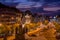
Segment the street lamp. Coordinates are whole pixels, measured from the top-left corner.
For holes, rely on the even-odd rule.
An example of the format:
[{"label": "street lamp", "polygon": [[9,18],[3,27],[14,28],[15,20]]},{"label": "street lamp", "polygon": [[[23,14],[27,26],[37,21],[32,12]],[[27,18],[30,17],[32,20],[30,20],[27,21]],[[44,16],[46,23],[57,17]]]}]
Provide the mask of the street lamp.
[{"label": "street lamp", "polygon": [[11,17],[12,21],[14,18],[15,17]]},{"label": "street lamp", "polygon": [[0,25],[1,26],[2,26],[1,22]]},{"label": "street lamp", "polygon": [[1,16],[4,17],[3,13]]}]

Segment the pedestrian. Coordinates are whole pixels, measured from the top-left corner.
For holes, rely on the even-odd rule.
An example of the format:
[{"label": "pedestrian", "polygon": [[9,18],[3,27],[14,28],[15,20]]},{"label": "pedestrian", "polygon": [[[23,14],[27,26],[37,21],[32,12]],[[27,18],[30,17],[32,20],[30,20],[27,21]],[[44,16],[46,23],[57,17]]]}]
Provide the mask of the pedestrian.
[{"label": "pedestrian", "polygon": [[56,33],[55,35],[56,31],[55,27],[53,23],[49,22],[47,26],[48,30],[47,29],[44,33],[44,35],[47,40],[56,40]]}]

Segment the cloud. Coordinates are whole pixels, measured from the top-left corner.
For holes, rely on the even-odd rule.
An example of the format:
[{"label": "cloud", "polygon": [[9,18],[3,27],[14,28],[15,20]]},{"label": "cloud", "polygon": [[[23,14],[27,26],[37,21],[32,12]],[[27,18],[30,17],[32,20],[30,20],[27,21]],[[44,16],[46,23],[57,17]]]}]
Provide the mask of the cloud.
[{"label": "cloud", "polygon": [[17,0],[0,0],[1,3],[19,3],[21,1]]},{"label": "cloud", "polygon": [[28,8],[37,7],[41,7],[43,5],[41,3],[35,2],[27,2],[25,3],[21,3],[16,6],[16,8]]},{"label": "cloud", "polygon": [[4,0],[6,1],[0,0],[1,3],[8,5],[10,5],[10,6],[14,4],[14,7],[16,3],[16,7],[19,8],[25,8],[36,7],[40,7],[43,3],[44,0]]},{"label": "cloud", "polygon": [[37,7],[41,7],[43,3],[44,0],[23,0],[25,1],[21,0],[20,1],[20,3],[15,7],[18,8],[26,8]]},{"label": "cloud", "polygon": [[60,0],[45,0],[45,2],[51,3],[52,2],[59,2]]},{"label": "cloud", "polygon": [[42,3],[37,3],[32,7],[41,7],[42,5]]},{"label": "cloud", "polygon": [[55,11],[60,10],[60,7],[46,7],[48,8],[44,8],[44,10],[51,11]]},{"label": "cloud", "polygon": [[27,1],[38,2],[41,0],[27,0]]},{"label": "cloud", "polygon": [[19,3],[16,7],[17,8],[29,8],[34,4],[36,3],[34,2],[25,2],[27,3],[21,2],[23,3]]},{"label": "cloud", "polygon": [[[12,6],[13,4],[15,6],[16,4],[16,8],[28,8],[35,7],[39,7],[43,6],[43,3],[44,5],[47,0],[7,0],[3,1],[5,0],[0,0],[1,3]],[[50,6],[54,5],[55,7],[55,2],[54,4],[52,3],[49,4],[48,2],[47,5],[48,3]],[[50,0],[49,0],[49,1],[53,2]],[[57,4],[57,3],[56,2],[56,4]]]},{"label": "cloud", "polygon": [[15,7],[18,8],[30,8],[32,6],[28,5],[22,4],[24,5],[20,4],[17,6]]}]

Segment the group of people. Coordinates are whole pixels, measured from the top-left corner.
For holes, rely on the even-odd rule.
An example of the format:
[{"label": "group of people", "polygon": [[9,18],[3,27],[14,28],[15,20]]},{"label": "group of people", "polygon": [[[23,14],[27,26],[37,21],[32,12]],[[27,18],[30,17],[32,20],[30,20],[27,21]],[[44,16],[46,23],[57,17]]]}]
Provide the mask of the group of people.
[{"label": "group of people", "polygon": [[[54,22],[50,22],[49,20],[40,21],[42,20],[36,18],[36,19],[32,17],[33,16],[28,14],[30,13],[26,14],[23,18],[22,16],[21,20],[17,20],[17,23],[12,26],[17,27],[14,29],[15,33],[14,31],[15,35],[15,40],[26,40],[24,39],[29,40],[31,36],[32,37],[32,38],[31,40],[35,39],[33,37],[32,36],[33,35],[37,36],[35,37],[40,37],[39,40],[56,40],[56,28],[54,24]],[[36,40],[38,40],[37,38]],[[37,20],[39,21],[36,21]],[[41,37],[42,37],[42,38],[41,39]]]},{"label": "group of people", "polygon": [[[47,20],[35,22],[32,22],[31,15],[27,14],[26,14],[22,20],[22,28],[24,29],[25,33],[24,33],[26,37],[26,39],[30,39],[28,38],[32,36],[32,35],[43,37],[42,40],[56,40],[56,28],[54,24],[54,22],[51,22]],[[37,34],[38,34],[39,35],[37,35]],[[32,39],[33,39],[33,38],[32,37]]]},{"label": "group of people", "polygon": [[[39,40],[56,40],[56,28],[54,24],[54,22],[50,22],[51,21],[45,20],[44,21],[40,18],[37,17],[36,15],[38,14],[35,14],[34,17],[32,17],[32,14],[30,14],[32,12],[29,11],[24,13],[24,15],[22,14],[21,16],[23,15],[23,17],[21,17],[21,19],[20,18],[16,18],[20,20],[16,20],[17,23],[16,23],[13,25],[13,29],[15,27],[15,29],[13,31],[16,31],[13,34],[15,33],[15,35],[16,37],[15,37],[15,40],[25,40],[26,39],[26,40],[29,40],[31,36],[32,38],[31,40],[33,40],[33,38],[32,35],[35,35],[36,36],[35,40],[38,40],[38,39],[36,39],[37,37],[39,37]],[[4,10],[10,9],[15,11],[13,11],[13,13],[10,13],[12,15],[14,13],[16,16],[17,14],[19,15],[20,13],[19,11],[14,8],[8,8],[8,7],[6,7],[7,9]],[[4,40],[7,40],[7,36],[6,35],[8,34],[6,33],[6,35],[4,36]],[[9,14],[8,12],[7,14]],[[15,14],[16,12],[17,14]],[[17,27],[17,25],[19,26]],[[3,6],[4,7],[4,6]],[[5,12],[4,12],[5,13]],[[22,12],[21,12],[22,13]],[[19,13],[19,14],[18,13]],[[20,17],[20,16],[19,16]],[[4,27],[5,27],[5,26]],[[26,38],[25,37],[26,37]]]},{"label": "group of people", "polygon": [[[56,28],[54,24],[50,22],[46,24],[46,25],[41,22],[39,23],[38,23],[34,25],[33,23],[27,24],[28,26],[27,25],[28,30],[27,35],[32,36],[33,35],[40,36],[40,37],[43,36],[43,38],[41,39],[46,40],[56,40]],[[33,26],[32,27],[32,25],[33,25]],[[38,34],[39,35],[37,35],[37,34]],[[46,39],[43,39],[44,38]]]}]

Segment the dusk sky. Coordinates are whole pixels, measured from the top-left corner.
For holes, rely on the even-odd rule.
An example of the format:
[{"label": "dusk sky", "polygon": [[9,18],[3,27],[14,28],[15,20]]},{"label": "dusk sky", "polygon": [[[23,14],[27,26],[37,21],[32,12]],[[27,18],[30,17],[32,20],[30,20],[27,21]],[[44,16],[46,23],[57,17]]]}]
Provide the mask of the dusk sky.
[{"label": "dusk sky", "polygon": [[49,5],[55,4],[59,4],[60,2],[60,0],[0,0],[1,3],[8,5],[16,5],[16,7],[20,8],[29,7],[27,8],[32,7],[40,7],[44,4],[51,4]]},{"label": "dusk sky", "polygon": [[[32,8],[32,7],[38,8],[44,6],[44,10],[48,10],[49,11],[50,10],[51,11],[51,10],[53,11],[53,10],[57,10],[60,9],[60,0],[0,0],[1,3],[5,4],[5,5],[17,7],[16,8]],[[52,7],[54,7],[53,10],[52,10]],[[45,7],[48,7],[48,8],[45,8]],[[55,8],[56,7],[56,8]],[[49,9],[50,8],[50,9]]]}]

